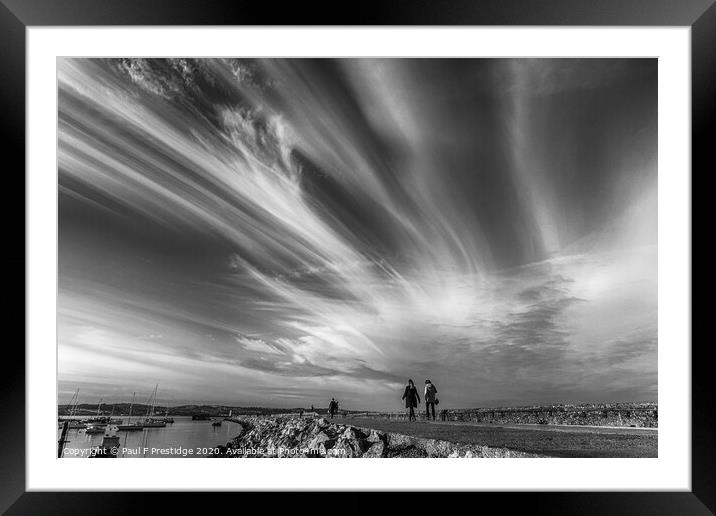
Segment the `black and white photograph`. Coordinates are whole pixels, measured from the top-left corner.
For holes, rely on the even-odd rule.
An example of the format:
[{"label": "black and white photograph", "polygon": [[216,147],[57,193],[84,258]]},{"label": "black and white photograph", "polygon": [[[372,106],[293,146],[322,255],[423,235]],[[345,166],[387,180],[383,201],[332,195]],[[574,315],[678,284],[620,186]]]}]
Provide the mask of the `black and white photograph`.
[{"label": "black and white photograph", "polygon": [[658,58],[100,58],[58,57],[57,62],[57,457],[64,459],[109,458],[657,458],[658,454],[658,311],[657,186]]}]

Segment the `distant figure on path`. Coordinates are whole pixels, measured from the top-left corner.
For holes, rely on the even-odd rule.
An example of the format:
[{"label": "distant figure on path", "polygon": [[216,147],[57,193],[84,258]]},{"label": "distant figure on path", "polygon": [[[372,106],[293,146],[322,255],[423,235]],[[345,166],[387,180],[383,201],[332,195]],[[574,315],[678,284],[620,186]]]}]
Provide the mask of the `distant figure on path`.
[{"label": "distant figure on path", "polygon": [[429,421],[430,417],[430,410],[432,407],[432,418],[434,422],[436,418],[435,413],[435,405],[437,401],[437,389],[433,383],[429,379],[425,379],[425,387],[424,394],[426,406],[426,417]]},{"label": "distant figure on path", "polygon": [[413,420],[417,420],[414,410],[418,405],[420,401],[419,395],[417,390],[412,379],[409,379],[403,395],[401,399],[405,399],[405,406],[409,411],[409,421]]},{"label": "distant figure on path", "polygon": [[330,418],[333,419],[336,412],[337,412],[338,408],[338,403],[333,397],[331,401],[329,404],[329,410]]}]

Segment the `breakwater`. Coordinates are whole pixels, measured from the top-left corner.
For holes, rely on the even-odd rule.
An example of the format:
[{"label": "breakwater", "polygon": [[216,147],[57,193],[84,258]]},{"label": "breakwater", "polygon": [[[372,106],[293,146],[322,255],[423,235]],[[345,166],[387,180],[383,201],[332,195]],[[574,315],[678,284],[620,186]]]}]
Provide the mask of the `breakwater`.
[{"label": "breakwater", "polygon": [[231,419],[242,426],[241,434],[220,448],[219,456],[249,458],[257,457],[320,458],[397,458],[445,457],[454,458],[538,457],[538,455],[502,448],[477,445],[460,445],[446,441],[422,438],[364,428],[322,418],[303,418],[295,416],[250,416]]},{"label": "breakwater", "polygon": [[[494,424],[531,424],[609,426],[647,428],[658,428],[658,405],[650,403],[641,404],[601,404],[579,405],[561,405],[530,407],[487,408],[465,409],[436,409],[438,419],[446,421]],[[351,414],[347,417],[373,418],[403,420],[408,418],[405,412],[366,412]],[[419,419],[425,419],[424,411],[416,411]]]}]

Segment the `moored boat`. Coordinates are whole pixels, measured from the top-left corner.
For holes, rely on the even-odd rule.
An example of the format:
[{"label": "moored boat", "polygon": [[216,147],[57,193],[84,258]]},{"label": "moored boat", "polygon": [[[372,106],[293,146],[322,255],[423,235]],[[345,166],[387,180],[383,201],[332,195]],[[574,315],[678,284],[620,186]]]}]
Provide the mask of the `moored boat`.
[{"label": "moored boat", "polygon": [[130,405],[128,419],[128,424],[123,424],[117,425],[118,431],[134,431],[143,430],[144,426],[140,421],[132,422],[132,413],[134,402],[135,402],[136,392],[133,395],[132,402]]},{"label": "moored boat", "polygon": [[62,428],[65,422],[68,421],[68,429],[84,429],[86,425],[84,421],[76,418],[76,415],[78,410],[79,398],[79,387],[75,392],[73,396],[68,405],[70,408],[69,413],[70,419],[62,419],[58,421],[58,428]]},{"label": "moored boat", "polygon": [[174,423],[174,419],[173,418],[168,416],[168,404],[165,411],[165,414],[163,418],[160,418],[166,423],[170,423],[168,424]]},{"label": "moored boat", "polygon": [[144,428],[161,428],[166,427],[166,423],[163,420],[151,418],[147,418],[141,423]]},{"label": "moored boat", "polygon": [[166,423],[163,419],[154,417],[154,413],[156,402],[156,398],[158,387],[158,383],[155,388],[150,397],[149,401],[151,402],[150,407],[147,412],[147,416],[145,418],[142,422],[143,428],[161,428],[166,426]]},{"label": "moored boat", "polygon": [[[69,420],[68,423],[68,429],[82,429],[86,428],[86,423],[82,421],[78,420]],[[58,428],[62,428],[63,425],[66,420],[62,420],[58,422]]]},{"label": "moored boat", "polygon": [[136,431],[143,430],[144,426],[141,422],[134,422],[136,423],[117,425],[118,432],[119,431]]}]

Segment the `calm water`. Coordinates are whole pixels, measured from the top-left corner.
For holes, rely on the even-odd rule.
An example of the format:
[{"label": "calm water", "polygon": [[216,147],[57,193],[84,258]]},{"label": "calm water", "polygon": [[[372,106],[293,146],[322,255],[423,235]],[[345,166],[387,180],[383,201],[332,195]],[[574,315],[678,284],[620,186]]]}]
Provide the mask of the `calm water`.
[{"label": "calm water", "polygon": [[[118,457],[191,457],[211,455],[211,448],[225,444],[240,433],[241,427],[237,423],[222,421],[221,427],[213,427],[211,421],[192,421],[191,416],[172,416],[176,422],[167,424],[165,428],[146,428],[140,431],[127,432],[117,431],[120,441]],[[86,434],[84,429],[69,429],[63,458],[86,458],[93,447],[99,446],[102,442],[103,434]],[[57,437],[59,441],[61,429],[57,429]]]}]

